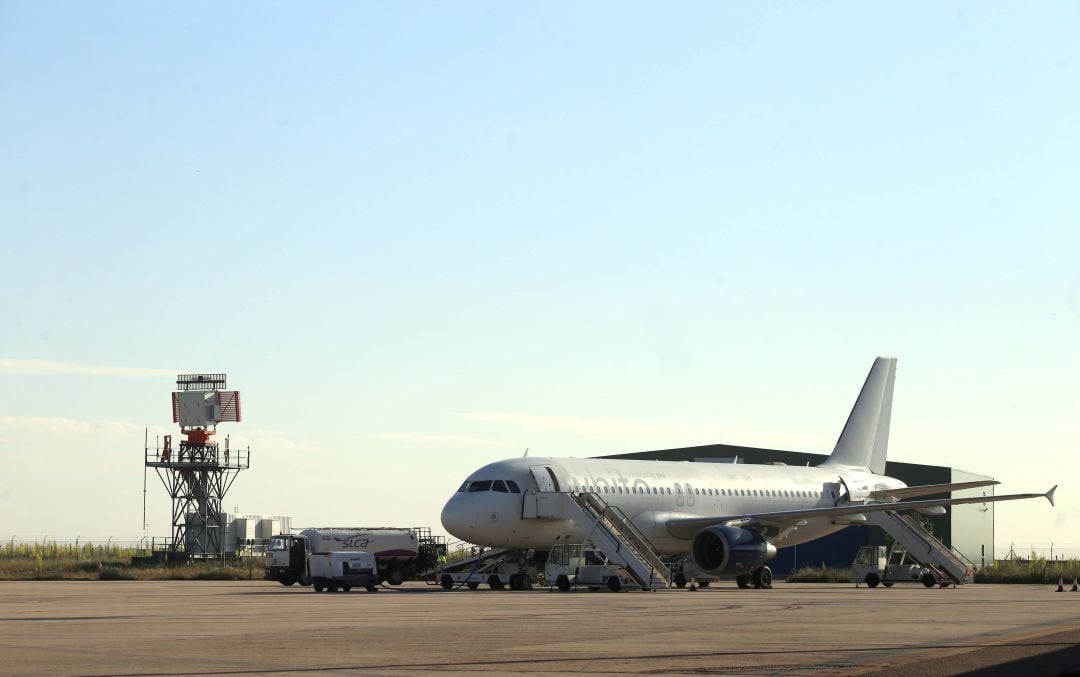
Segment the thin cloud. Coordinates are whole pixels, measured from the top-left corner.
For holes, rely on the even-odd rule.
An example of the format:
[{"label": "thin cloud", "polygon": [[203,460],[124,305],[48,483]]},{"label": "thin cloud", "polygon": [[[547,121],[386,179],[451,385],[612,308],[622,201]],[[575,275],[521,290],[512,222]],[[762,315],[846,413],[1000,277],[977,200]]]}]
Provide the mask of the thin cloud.
[{"label": "thin cloud", "polygon": [[107,434],[126,436],[141,434],[148,429],[151,435],[166,434],[170,431],[164,429],[127,422],[108,420],[86,421],[60,417],[21,417],[0,415],[0,428],[5,428],[10,430],[56,434],[96,435]]},{"label": "thin cloud", "polygon": [[648,424],[620,419],[596,419],[579,417],[526,414],[503,412],[471,412],[460,414],[462,418],[473,421],[496,423],[533,430],[538,430],[612,439],[641,439],[668,438],[673,440],[691,437],[719,437],[715,433],[674,426]]},{"label": "thin cloud", "polygon": [[174,370],[87,364],[46,360],[5,358],[0,357],[0,373],[4,374],[37,375],[91,375],[133,377],[147,377],[174,376],[178,373]]},{"label": "thin cloud", "polygon": [[456,446],[485,447],[508,447],[505,443],[487,439],[464,436],[421,434],[415,433],[386,433],[382,434],[371,434],[364,436],[370,439],[375,439],[430,444]]}]

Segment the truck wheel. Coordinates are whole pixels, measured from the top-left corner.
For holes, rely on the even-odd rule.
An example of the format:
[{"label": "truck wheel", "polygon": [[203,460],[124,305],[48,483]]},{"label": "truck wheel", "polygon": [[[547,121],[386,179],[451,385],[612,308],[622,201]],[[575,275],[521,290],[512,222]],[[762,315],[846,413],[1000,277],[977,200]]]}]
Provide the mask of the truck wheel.
[{"label": "truck wheel", "polygon": [[570,590],[571,586],[570,582],[568,578],[565,574],[560,574],[556,580],[556,586],[561,592],[566,592]]},{"label": "truck wheel", "polygon": [[922,575],[921,581],[925,587],[930,588],[934,587],[936,580],[932,573],[927,572]]},{"label": "truck wheel", "polygon": [[289,579],[284,579],[280,581],[281,584],[286,587],[294,585],[296,582],[296,580],[291,578],[287,578]]},{"label": "truck wheel", "polygon": [[440,580],[440,586],[446,590],[452,589],[454,583],[452,577],[448,574],[442,574]]},{"label": "truck wheel", "polygon": [[736,579],[737,586],[741,589],[746,589],[750,587],[750,581],[748,576],[744,575],[738,575]]},{"label": "truck wheel", "polygon": [[519,581],[521,590],[533,590],[533,582],[531,577],[527,574],[521,574]]},{"label": "truck wheel", "polygon": [[613,576],[608,577],[606,584],[608,588],[611,592],[618,592],[622,589],[622,585],[621,581],[618,576]]},{"label": "truck wheel", "polygon": [[522,589],[521,583],[521,579],[520,574],[511,574],[508,581],[510,590],[515,591]]},{"label": "truck wheel", "polygon": [[697,583],[698,587],[702,588],[706,588],[709,587],[710,581],[702,581]]},{"label": "truck wheel", "polygon": [[325,589],[325,586],[321,584],[314,584],[313,587],[314,591],[318,593],[322,593]]},{"label": "truck wheel", "polygon": [[342,591],[347,593],[350,592],[351,588],[351,586],[342,586]]},{"label": "truck wheel", "polygon": [[882,581],[882,586],[883,584],[886,588],[890,588],[894,585],[894,581]]},{"label": "truck wheel", "polygon": [[388,583],[395,586],[400,585],[404,582],[404,573],[398,568],[392,568],[387,572],[386,577]]},{"label": "truck wheel", "polygon": [[683,573],[676,573],[672,580],[675,586],[679,588],[683,588],[686,586],[687,580]]},{"label": "truck wheel", "polygon": [[490,589],[495,590],[504,590],[505,585],[497,574],[493,574],[489,576],[488,581],[487,580]]},{"label": "truck wheel", "polygon": [[881,581],[878,575],[874,573],[868,573],[865,579],[865,582],[869,588],[876,588]]},{"label": "truck wheel", "polygon": [[378,591],[376,586],[374,582],[370,582],[366,587],[367,592],[369,592],[373,593]]},{"label": "truck wheel", "polygon": [[467,586],[470,590],[474,590],[478,589],[479,585],[480,585],[479,582],[475,581],[468,581]]}]

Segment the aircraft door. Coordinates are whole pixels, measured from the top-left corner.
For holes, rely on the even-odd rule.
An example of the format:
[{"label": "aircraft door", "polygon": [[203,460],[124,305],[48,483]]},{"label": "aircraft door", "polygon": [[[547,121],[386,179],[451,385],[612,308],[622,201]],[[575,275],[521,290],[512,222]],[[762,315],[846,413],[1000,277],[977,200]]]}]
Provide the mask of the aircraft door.
[{"label": "aircraft door", "polygon": [[530,470],[533,477],[537,484],[538,492],[554,492],[559,491],[557,481],[551,468],[547,466],[530,466]]},{"label": "aircraft door", "polygon": [[676,505],[680,506],[684,505],[684,497],[681,483],[674,483],[675,491]]},{"label": "aircraft door", "polygon": [[686,492],[686,502],[688,506],[693,506],[695,503],[695,495],[693,487],[687,482],[685,486]]}]

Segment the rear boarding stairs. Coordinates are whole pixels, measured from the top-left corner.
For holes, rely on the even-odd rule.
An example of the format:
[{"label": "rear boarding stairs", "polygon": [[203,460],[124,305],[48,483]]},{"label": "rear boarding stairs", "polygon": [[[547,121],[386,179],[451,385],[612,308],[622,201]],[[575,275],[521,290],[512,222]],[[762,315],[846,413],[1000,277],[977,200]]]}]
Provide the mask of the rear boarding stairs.
[{"label": "rear boarding stairs", "polygon": [[913,520],[894,511],[881,511],[866,514],[867,519],[866,523],[879,526],[907,551],[911,558],[927,569],[941,581],[950,581],[956,585],[974,583],[975,566],[935,537]]}]

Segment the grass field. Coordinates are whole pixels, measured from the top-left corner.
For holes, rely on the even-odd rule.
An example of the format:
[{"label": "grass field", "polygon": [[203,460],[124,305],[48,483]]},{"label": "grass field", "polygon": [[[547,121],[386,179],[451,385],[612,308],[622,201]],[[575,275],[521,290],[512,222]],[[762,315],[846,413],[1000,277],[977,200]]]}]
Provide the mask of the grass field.
[{"label": "grass field", "polygon": [[132,557],[141,554],[137,549],[107,544],[60,544],[53,542],[38,543],[8,543],[0,548],[0,581],[27,580],[257,580],[263,577],[264,561],[262,557],[249,557],[229,561],[225,567],[220,561],[195,561],[188,563],[173,563],[150,566],[132,566]]}]

